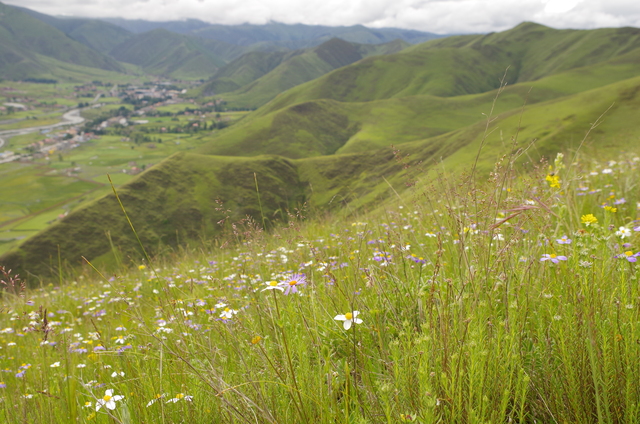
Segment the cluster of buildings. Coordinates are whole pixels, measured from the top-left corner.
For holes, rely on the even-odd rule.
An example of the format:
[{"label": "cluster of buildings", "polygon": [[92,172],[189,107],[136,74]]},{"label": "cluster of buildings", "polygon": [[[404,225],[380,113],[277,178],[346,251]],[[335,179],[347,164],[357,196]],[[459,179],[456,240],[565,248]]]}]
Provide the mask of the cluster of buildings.
[{"label": "cluster of buildings", "polygon": [[92,133],[79,132],[77,128],[73,127],[63,131],[59,132],[39,141],[33,143],[27,146],[26,150],[31,153],[21,155],[21,159],[25,159],[27,160],[47,157],[58,152],[75,148],[87,141],[98,138],[97,136]]}]

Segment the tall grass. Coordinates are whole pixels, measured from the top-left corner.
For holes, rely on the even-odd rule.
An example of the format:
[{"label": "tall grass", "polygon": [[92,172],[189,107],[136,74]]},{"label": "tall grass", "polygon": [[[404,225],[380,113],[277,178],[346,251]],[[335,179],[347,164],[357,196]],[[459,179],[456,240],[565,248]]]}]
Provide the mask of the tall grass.
[{"label": "tall grass", "polygon": [[227,244],[212,252],[194,250],[102,278],[88,267],[71,280],[28,292],[7,273],[0,326],[0,417],[5,422],[190,423],[395,423],[399,422],[486,423],[639,422],[640,376],[640,296],[635,266],[640,236],[634,229],[637,205],[638,158],[628,155],[616,162],[600,163],[584,159],[569,165],[563,157],[531,174],[516,175],[505,158],[486,182],[477,184],[443,175],[431,185],[417,183],[413,197],[400,199],[396,208],[347,222],[330,219],[295,221],[266,235],[250,222],[246,231],[234,224]]}]

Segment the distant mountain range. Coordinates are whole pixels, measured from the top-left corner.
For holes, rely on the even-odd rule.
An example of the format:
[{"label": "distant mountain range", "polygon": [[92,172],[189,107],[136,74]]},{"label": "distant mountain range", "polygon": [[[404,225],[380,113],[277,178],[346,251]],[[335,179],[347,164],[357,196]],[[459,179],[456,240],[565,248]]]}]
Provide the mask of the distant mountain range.
[{"label": "distant mountain range", "polygon": [[[0,77],[12,79],[21,78],[64,78],[69,65],[81,66],[72,75],[92,74],[86,68],[123,73],[128,68],[119,62],[137,65],[143,73],[182,79],[208,79],[225,65],[245,54],[255,52],[278,53],[282,58],[302,54],[303,49],[314,48],[335,38],[360,45],[396,43],[394,48],[369,49],[353,46],[364,56],[435,38],[439,35],[416,31],[396,29],[372,29],[361,26],[337,27],[279,24],[226,26],[209,24],[198,20],[163,22],[117,19],[58,18],[23,8],[0,4]],[[295,80],[301,83],[336,67],[318,62],[325,71],[311,70],[306,78]],[[238,89],[244,85],[234,81],[235,86],[227,84],[228,88]],[[268,59],[270,64],[277,60],[276,55]],[[339,51],[328,55],[341,55]],[[223,86],[214,83],[217,89]],[[261,70],[251,71],[260,74]]]},{"label": "distant mountain range", "polygon": [[337,27],[294,24],[271,23],[263,25],[244,24],[240,25],[230,25],[210,24],[197,20],[154,22],[116,18],[109,18],[104,21],[114,24],[134,33],[140,33],[160,28],[178,33],[216,40],[243,46],[254,46],[258,44],[275,46],[290,49],[298,49],[316,46],[333,38],[338,38],[351,42],[362,44],[382,44],[398,39],[415,44],[444,36],[437,34],[417,31],[392,28],[382,28],[378,29],[368,28],[361,25]]}]

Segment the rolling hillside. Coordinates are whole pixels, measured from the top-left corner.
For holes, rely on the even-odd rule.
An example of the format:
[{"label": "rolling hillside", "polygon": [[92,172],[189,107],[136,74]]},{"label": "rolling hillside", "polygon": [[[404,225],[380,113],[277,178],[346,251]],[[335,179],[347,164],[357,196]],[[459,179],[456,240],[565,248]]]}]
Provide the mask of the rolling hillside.
[{"label": "rolling hillside", "polygon": [[378,45],[350,43],[338,38],[334,38],[314,48],[289,52],[281,52],[263,53],[255,52],[244,55],[219,70],[208,83],[204,84],[199,90],[202,95],[209,96],[227,93],[222,97],[230,107],[256,108],[266,103],[280,93],[295,86],[319,77],[335,69],[346,66],[369,56],[396,53],[409,45],[400,40]]},{"label": "rolling hillside", "polygon": [[0,74],[6,78],[38,77],[50,71],[47,66],[41,62],[37,55],[45,56],[66,63],[110,71],[124,72],[124,68],[115,60],[92,49],[74,40],[61,31],[33,17],[17,8],[0,3],[0,47],[0,54],[3,59],[0,63]]},{"label": "rolling hillside", "polygon": [[[423,178],[430,178],[436,167],[457,172],[469,171],[477,159],[478,175],[488,175],[497,159],[536,164],[560,151],[580,151],[593,156],[618,153],[640,137],[636,120],[640,102],[640,52],[635,28],[582,31],[559,31],[527,23],[504,33],[431,41],[391,55],[369,57],[286,91],[231,128],[211,134],[211,141],[193,153],[176,155],[149,170],[121,189],[122,199],[144,243],[155,252],[191,240],[210,239],[221,231],[218,199],[227,206],[231,220],[248,215],[258,222],[286,219],[285,211],[304,204],[313,211],[335,210],[338,215],[377,209],[392,196],[402,195]],[[46,274],[54,268],[59,246],[62,259],[71,264],[78,264],[80,253],[103,264],[115,261],[106,232],[110,232],[112,242],[133,258],[141,256],[112,195],[74,212],[60,222],[0,258],[0,262],[14,269]],[[552,39],[558,50],[544,61],[540,57]],[[491,113],[491,124],[487,127],[487,115]]]}]

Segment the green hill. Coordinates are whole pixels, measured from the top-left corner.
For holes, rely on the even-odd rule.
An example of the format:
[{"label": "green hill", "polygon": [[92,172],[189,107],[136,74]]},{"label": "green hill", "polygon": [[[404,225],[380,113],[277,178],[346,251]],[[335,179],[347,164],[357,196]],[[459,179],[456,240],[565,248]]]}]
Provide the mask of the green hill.
[{"label": "green hill", "polygon": [[27,8],[17,7],[22,11],[39,20],[56,28],[75,40],[101,53],[106,54],[114,47],[131,37],[132,33],[121,27],[98,19],[72,18],[59,18],[37,12]]},{"label": "green hill", "polygon": [[[333,208],[340,215],[378,208],[392,196],[400,196],[420,178],[426,178],[437,169],[469,171],[478,157],[477,170],[486,176],[500,157],[515,161],[547,159],[559,151],[576,151],[594,155],[618,153],[640,137],[635,117],[640,104],[639,52],[635,28],[583,31],[560,31],[525,23],[505,33],[432,41],[391,55],[371,57],[333,71],[317,79],[290,89],[230,128],[211,134],[211,140],[192,154],[175,155],[121,188],[122,198],[145,245],[156,251],[195,239],[210,239],[220,232],[221,211],[227,209],[232,220],[249,215],[257,222],[286,219],[286,212],[304,203],[315,212]],[[62,260],[77,265],[80,253],[105,264],[115,259],[105,231],[109,231],[113,245],[138,258],[137,246],[113,196],[108,196],[77,211],[0,258],[0,262],[13,269],[44,273],[55,267],[59,244]],[[555,43],[560,52],[541,62],[535,62],[550,40],[567,41]],[[511,66],[504,79],[510,83],[499,88],[507,65]],[[349,55],[331,57],[337,62]],[[531,69],[520,66],[530,62]]]},{"label": "green hill", "polygon": [[164,29],[157,29],[133,36],[115,47],[110,52],[111,56],[123,62],[131,63],[140,66],[145,72],[158,75],[170,76],[178,78],[201,78],[209,76],[230,60],[242,54],[244,49],[238,46],[211,40],[206,40],[174,33]]},{"label": "green hill", "polygon": [[230,107],[255,108],[263,105],[280,93],[295,86],[319,77],[335,69],[351,64],[369,56],[396,53],[409,45],[405,42],[398,40],[385,44],[371,45],[350,43],[338,38],[334,38],[314,48],[289,52],[274,52],[270,53],[254,52],[244,55],[219,70],[210,81],[202,86],[199,91],[205,96],[217,95],[221,93],[227,93],[222,97]]},{"label": "green hill", "polygon": [[[276,109],[275,105],[286,93],[259,110],[239,124],[227,130],[201,149],[201,153],[229,155],[254,155],[272,153],[294,158],[340,153],[347,153],[400,144],[442,134],[471,125],[484,119],[483,114],[491,109],[496,92],[492,90],[484,93],[461,96],[441,97],[427,94],[360,102],[341,102],[331,99],[311,100]],[[532,105],[541,102],[565,97],[636,76],[638,67],[632,56],[624,56],[613,61],[561,73],[533,82],[528,82],[507,86],[496,106],[496,113],[518,110],[524,104]],[[307,85],[313,88],[315,80]]]},{"label": "green hill", "polygon": [[34,54],[40,54],[67,63],[110,71],[124,72],[124,68],[116,61],[74,40],[61,31],[31,16],[17,8],[0,3],[0,54],[4,59],[0,64],[0,75],[6,78],[38,77],[47,71],[46,66],[39,62],[38,57]]},{"label": "green hill", "polygon": [[233,91],[254,81],[272,70],[285,60],[293,55],[301,54],[303,52],[299,50],[294,52],[276,51],[278,52],[266,52],[258,51],[246,53],[220,68],[216,72],[207,83],[200,87],[198,91],[205,96],[210,96],[222,93]]},{"label": "green hill", "polygon": [[265,110],[275,110],[288,105],[321,98],[328,98],[344,102],[361,102],[396,97],[425,94],[447,97],[485,92],[497,88],[503,73],[509,67],[507,83],[531,81],[559,72],[613,60],[635,60],[640,52],[640,29],[631,28],[602,29],[589,31],[557,30],[530,23],[524,23],[511,30],[499,34],[460,36],[430,41],[407,49],[393,55],[369,58],[358,63],[331,73],[308,84],[291,90],[283,94]]}]

